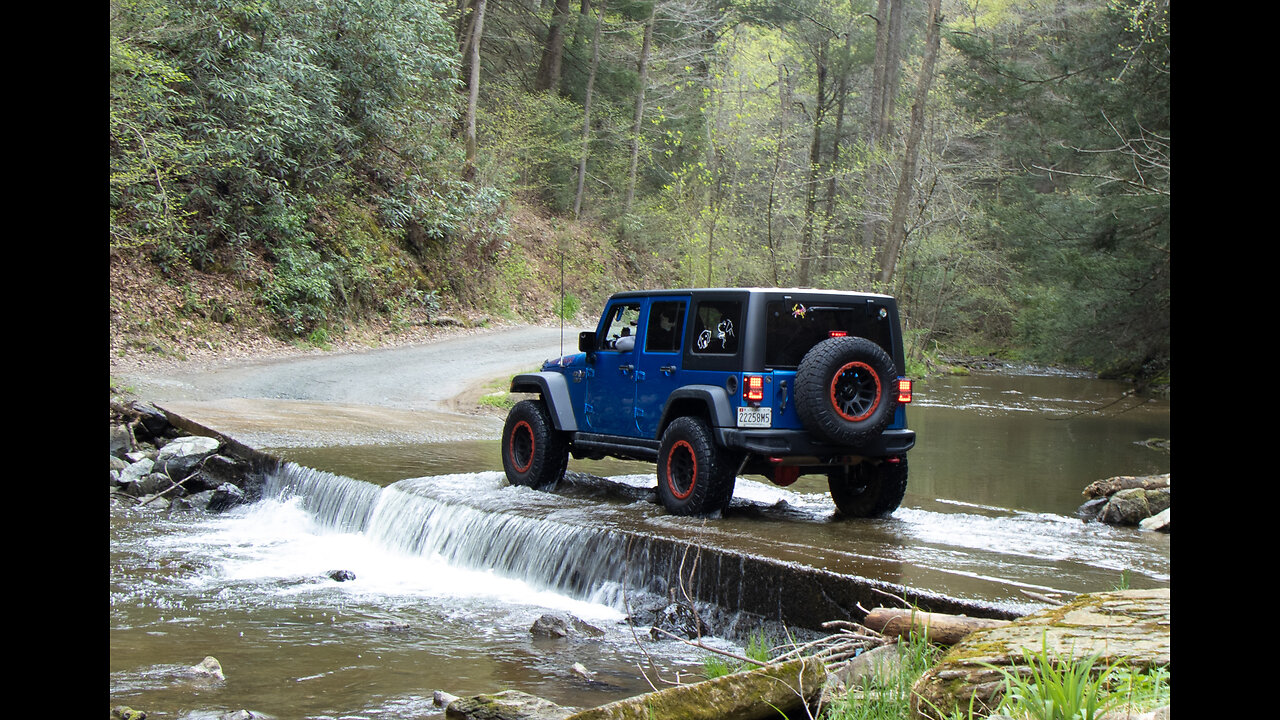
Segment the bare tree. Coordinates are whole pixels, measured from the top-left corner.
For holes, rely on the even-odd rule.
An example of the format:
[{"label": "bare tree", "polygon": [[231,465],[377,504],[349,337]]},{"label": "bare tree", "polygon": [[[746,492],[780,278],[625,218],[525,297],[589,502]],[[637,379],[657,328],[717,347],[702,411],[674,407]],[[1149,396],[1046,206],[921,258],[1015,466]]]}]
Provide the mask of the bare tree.
[{"label": "bare tree", "polygon": [[924,111],[933,78],[940,40],[940,0],[930,0],[927,24],[928,30],[925,52],[913,100],[910,117],[910,124],[900,175],[885,243],[880,256],[880,268],[879,279],[885,287],[891,282],[899,255],[906,241],[906,219],[907,209],[915,179],[919,148],[924,126]]},{"label": "bare tree", "polygon": [[476,118],[479,91],[480,45],[482,35],[486,0],[475,0],[472,28],[470,32],[470,65],[468,98],[466,114],[466,136],[465,143],[466,161],[464,171],[464,178],[469,181],[474,181],[476,173],[475,163],[477,151]]},{"label": "bare tree", "polygon": [[606,2],[602,0],[599,4],[598,14],[592,40],[592,56],[584,100],[584,113],[580,160],[578,168],[577,183],[573,212],[575,218],[579,217],[583,198],[590,136],[590,119],[592,103],[592,93],[599,61],[600,39],[601,28],[603,24]]},{"label": "bare tree", "polygon": [[639,82],[632,127],[631,154],[624,210],[624,214],[629,214],[633,203],[639,152],[641,126],[643,118],[648,77],[649,56],[651,51],[653,27],[657,9],[656,1],[651,8],[651,12],[644,29],[641,54],[638,62]]}]

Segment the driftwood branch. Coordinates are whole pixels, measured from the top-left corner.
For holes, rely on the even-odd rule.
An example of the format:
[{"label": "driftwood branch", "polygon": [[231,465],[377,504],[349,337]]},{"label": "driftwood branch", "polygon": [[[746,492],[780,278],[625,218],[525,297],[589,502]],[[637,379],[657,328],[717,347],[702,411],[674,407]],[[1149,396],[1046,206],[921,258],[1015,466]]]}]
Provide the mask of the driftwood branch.
[{"label": "driftwood branch", "polygon": [[930,642],[948,645],[955,644],[974,631],[1007,625],[1009,621],[971,617],[893,608],[877,608],[872,610],[864,621],[865,625],[872,630],[888,636],[906,637],[912,633],[925,635]]}]

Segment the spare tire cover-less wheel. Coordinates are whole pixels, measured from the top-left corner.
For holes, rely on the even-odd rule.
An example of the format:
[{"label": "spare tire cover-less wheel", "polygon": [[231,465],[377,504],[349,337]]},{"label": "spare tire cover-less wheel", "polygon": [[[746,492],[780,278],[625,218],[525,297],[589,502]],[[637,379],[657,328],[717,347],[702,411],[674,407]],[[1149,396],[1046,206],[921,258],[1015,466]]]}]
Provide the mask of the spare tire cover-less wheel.
[{"label": "spare tire cover-less wheel", "polygon": [[702,515],[725,509],[729,503],[736,480],[736,454],[717,446],[709,428],[703,420],[693,417],[680,417],[673,421],[663,433],[657,461],[658,495],[665,508],[675,515]]},{"label": "spare tire cover-less wheel", "polygon": [[806,428],[817,436],[831,442],[844,445],[857,445],[882,432],[892,419],[897,405],[897,397],[894,385],[897,375],[895,363],[885,350],[870,340],[860,337],[846,336],[830,338],[819,343],[809,350],[798,367],[795,379],[796,410]]},{"label": "spare tire cover-less wheel", "polygon": [[503,465],[509,482],[514,485],[522,485],[540,489],[546,489],[558,482],[567,467],[568,451],[563,434],[555,429],[546,407],[542,402],[534,400],[524,400],[512,407],[505,423],[502,439],[502,453]]}]

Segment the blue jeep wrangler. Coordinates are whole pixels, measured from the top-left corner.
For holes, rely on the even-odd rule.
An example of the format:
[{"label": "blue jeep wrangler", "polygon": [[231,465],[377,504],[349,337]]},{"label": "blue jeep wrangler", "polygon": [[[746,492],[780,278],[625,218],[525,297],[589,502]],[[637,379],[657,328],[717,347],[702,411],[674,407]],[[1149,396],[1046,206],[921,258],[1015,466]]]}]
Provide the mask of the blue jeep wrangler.
[{"label": "blue jeep wrangler", "polygon": [[510,391],[539,396],[518,402],[509,412],[501,439],[504,468],[510,483],[546,489],[562,478],[569,457],[598,459],[606,456],[657,462],[657,495],[669,512],[684,515],[709,515],[728,507],[738,475],[759,474],[784,487],[803,474],[826,474],[838,513],[854,517],[882,516],[899,507],[907,482],[906,452],[914,446],[915,432],[907,428],[904,405],[911,401],[911,381],[903,377],[902,340],[895,298],[880,294],[798,289],[696,289],[619,292],[609,298],[595,331],[580,333],[578,353],[545,362],[541,371],[514,376]]}]

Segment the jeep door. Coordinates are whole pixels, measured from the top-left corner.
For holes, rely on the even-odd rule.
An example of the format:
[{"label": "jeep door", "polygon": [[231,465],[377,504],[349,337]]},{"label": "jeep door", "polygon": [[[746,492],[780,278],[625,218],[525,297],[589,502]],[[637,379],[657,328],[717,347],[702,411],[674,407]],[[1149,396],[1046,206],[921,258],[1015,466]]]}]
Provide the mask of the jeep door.
[{"label": "jeep door", "polygon": [[640,340],[637,336],[644,300],[635,298],[613,300],[607,307],[597,331],[597,350],[594,354],[594,362],[588,366],[585,396],[584,416],[589,431],[598,433],[635,436],[634,410],[636,361],[640,351],[634,345]]},{"label": "jeep door", "polygon": [[641,437],[656,438],[667,398],[682,382],[680,375],[683,343],[686,333],[689,299],[685,297],[655,297],[649,301],[641,340],[644,345],[637,359],[635,375],[635,426]]}]

